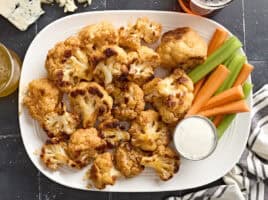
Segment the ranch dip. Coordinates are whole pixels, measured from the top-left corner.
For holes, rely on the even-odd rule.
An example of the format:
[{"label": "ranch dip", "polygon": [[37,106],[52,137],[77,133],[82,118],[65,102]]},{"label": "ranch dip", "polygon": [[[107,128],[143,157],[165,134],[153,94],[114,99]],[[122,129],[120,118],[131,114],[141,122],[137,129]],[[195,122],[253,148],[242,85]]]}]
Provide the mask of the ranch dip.
[{"label": "ranch dip", "polygon": [[184,157],[191,160],[200,160],[205,158],[213,152],[216,146],[217,142],[217,136],[215,126],[206,118],[199,116],[192,116],[184,119],[178,124],[175,130],[174,137],[174,144],[178,152]]}]

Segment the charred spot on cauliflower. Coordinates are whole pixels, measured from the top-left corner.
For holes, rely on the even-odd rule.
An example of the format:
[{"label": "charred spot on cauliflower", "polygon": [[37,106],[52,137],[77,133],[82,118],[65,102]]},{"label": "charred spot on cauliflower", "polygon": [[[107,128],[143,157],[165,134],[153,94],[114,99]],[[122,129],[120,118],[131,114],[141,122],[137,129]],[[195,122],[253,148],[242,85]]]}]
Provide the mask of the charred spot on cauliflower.
[{"label": "charred spot on cauliflower", "polygon": [[94,128],[89,128],[87,129],[79,129],[72,134],[68,142],[68,147],[67,149],[68,153],[72,159],[82,167],[86,165],[90,162],[92,158],[96,157],[98,153],[103,151],[106,147],[106,143],[103,139],[99,137],[97,130]]},{"label": "charred spot on cauliflower", "polygon": [[168,145],[170,138],[168,127],[161,120],[159,115],[156,111],[152,110],[148,110],[146,111],[142,111],[138,117],[136,118],[132,124],[130,130],[129,128],[129,132],[131,135],[131,143],[132,145],[141,149],[145,151],[155,151],[158,145]]},{"label": "charred spot on cauliflower", "polygon": [[146,156],[142,157],[141,161],[141,165],[146,166],[144,167],[149,167],[154,169],[160,178],[161,179],[165,181],[173,177],[174,174],[179,170],[180,160],[179,156],[170,148],[169,147],[159,146],[157,150],[157,151],[154,152],[152,156]]},{"label": "charred spot on cauliflower", "polygon": [[148,47],[144,46],[142,46],[136,51],[132,51],[128,53],[129,61],[129,80],[130,80],[138,84],[138,85],[142,85],[146,82],[150,80],[154,77],[154,70],[160,63],[160,58],[158,54],[152,49]]},{"label": "charred spot on cauliflower", "polygon": [[117,79],[128,74],[127,61],[128,63],[127,53],[121,48],[115,45],[111,46],[105,46],[102,51],[103,53],[103,57],[104,59],[97,63],[96,67],[93,72],[94,76],[94,80],[101,84],[106,85],[112,83],[114,79]]},{"label": "charred spot on cauliflower", "polygon": [[144,155],[144,153],[138,149],[132,146],[131,144],[127,143],[123,143],[116,149],[115,154],[115,165],[118,170],[126,177],[128,178],[136,176],[142,172],[144,168],[140,163],[141,159]]},{"label": "charred spot on cauliflower", "polygon": [[158,78],[148,83],[144,86],[145,100],[151,102],[158,111],[162,118],[163,122],[170,124],[174,123],[183,118],[185,114],[191,106],[193,99],[193,84],[190,78],[186,75],[184,71],[177,68],[171,75],[163,79]]},{"label": "charred spot on cauliflower", "polygon": [[70,88],[74,86],[83,80],[90,81],[92,78],[93,67],[91,61],[89,60],[84,48],[81,47],[81,43],[78,37],[73,36],[60,43],[56,44],[55,47],[49,50],[46,60],[45,66],[47,70],[49,78],[54,81],[55,85],[65,92],[70,90]]},{"label": "charred spot on cauliflower", "polygon": [[42,161],[46,166],[47,167],[52,170],[56,170],[60,167],[66,165],[77,168],[79,168],[79,165],[68,157],[68,155],[66,151],[67,149],[67,143],[62,141],[57,143],[51,143],[50,141],[46,141],[48,142],[42,146],[40,157]]},{"label": "charred spot on cauliflower", "polygon": [[40,78],[42,79],[38,79],[34,80],[29,84],[28,89],[23,100],[23,104],[27,107],[31,116],[35,119],[42,123],[43,119],[47,113],[52,112],[58,109],[59,102],[61,101],[62,97],[61,93],[60,92],[57,87],[55,87],[51,81],[45,78]]},{"label": "charred spot on cauliflower", "polygon": [[174,30],[169,31],[163,34],[160,45],[158,46],[157,51],[161,58],[161,63],[163,67],[170,68],[181,68],[187,71],[204,62],[206,58],[207,54],[207,44],[203,38],[195,31],[188,27],[181,27],[183,28],[178,28]]},{"label": "charred spot on cauliflower", "polygon": [[114,106],[112,110],[113,115],[117,118],[121,120],[131,120],[137,117],[142,110],[143,112],[145,105],[145,103],[143,98],[144,96],[142,89],[136,84],[132,82],[129,82],[125,84],[122,84],[118,87],[113,86],[113,87],[110,92],[114,100]]},{"label": "charred spot on cauliflower", "polygon": [[80,115],[82,120],[82,124],[84,128],[90,127],[94,125],[97,119],[98,116],[100,118],[99,119],[108,117],[110,115],[113,103],[113,100],[104,89],[103,87],[98,84],[94,82],[81,82],[75,87],[70,91],[69,96],[70,102],[75,112],[79,114]]},{"label": "charred spot on cauliflower", "polygon": [[114,185],[115,182],[117,177],[119,176],[119,172],[115,169],[113,162],[113,155],[109,152],[105,152],[107,153],[100,154],[96,157],[88,173],[89,175],[89,180],[90,178],[94,185],[97,189],[103,189],[108,185]]},{"label": "charred spot on cauliflower", "polygon": [[58,111],[54,111],[47,114],[45,116],[42,122],[43,129],[45,130],[49,138],[61,138],[70,135],[75,131],[78,126],[80,122],[79,117],[77,114],[71,113],[67,111],[65,106],[62,102],[61,107]]},{"label": "charred spot on cauliflower", "polygon": [[111,118],[104,121],[99,124],[98,129],[100,133],[100,136],[106,141],[108,146],[110,147],[114,147],[118,146],[121,142],[128,141],[130,140],[130,136],[125,127],[122,124],[121,125],[119,120],[112,118]]}]

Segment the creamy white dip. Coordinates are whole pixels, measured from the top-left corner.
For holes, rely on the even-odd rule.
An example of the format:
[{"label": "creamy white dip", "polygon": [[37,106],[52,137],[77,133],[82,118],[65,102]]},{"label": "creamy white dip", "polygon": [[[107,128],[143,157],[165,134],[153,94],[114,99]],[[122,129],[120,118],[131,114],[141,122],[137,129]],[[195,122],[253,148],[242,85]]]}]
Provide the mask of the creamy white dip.
[{"label": "creamy white dip", "polygon": [[204,158],[208,156],[214,149],[217,142],[215,131],[212,124],[207,120],[204,118],[196,116],[193,116],[183,119],[177,126],[175,130],[174,137],[174,142],[175,146],[180,154],[186,158],[193,160],[199,160]]}]

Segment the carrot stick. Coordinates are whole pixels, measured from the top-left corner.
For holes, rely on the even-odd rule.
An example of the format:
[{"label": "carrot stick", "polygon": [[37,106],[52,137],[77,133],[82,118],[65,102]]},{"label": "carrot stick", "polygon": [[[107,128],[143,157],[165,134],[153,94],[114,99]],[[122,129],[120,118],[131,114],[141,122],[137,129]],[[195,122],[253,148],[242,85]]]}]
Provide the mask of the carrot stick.
[{"label": "carrot stick", "polygon": [[211,40],[210,41],[208,48],[207,54],[208,56],[221,46],[227,38],[228,34],[227,32],[219,28],[217,28],[214,33]]},{"label": "carrot stick", "polygon": [[224,65],[219,65],[215,71],[210,75],[204,85],[199,92],[194,103],[187,113],[187,115],[192,115],[197,113],[200,109],[209,99],[215,92],[217,90],[227,77],[230,72]]},{"label": "carrot stick", "polygon": [[199,113],[197,114],[202,116],[209,117],[224,114],[231,114],[243,112],[249,112],[250,109],[249,108],[245,100],[240,100],[238,101],[232,102],[228,104],[219,106],[217,107],[199,112]]},{"label": "carrot stick", "polygon": [[213,120],[212,120],[215,126],[218,127],[221,122],[223,119],[225,115],[218,115],[216,116],[215,116]]},{"label": "carrot stick", "polygon": [[247,63],[245,63],[242,68],[233,86],[236,86],[244,83],[252,71],[253,71],[254,68],[255,67]]},{"label": "carrot stick", "polygon": [[238,85],[238,86],[231,88],[209,99],[207,103],[202,107],[202,110],[205,110],[222,105],[235,101],[240,100],[244,98],[244,95],[243,90],[241,85]]},{"label": "carrot stick", "polygon": [[204,78],[200,80],[194,85],[194,96],[196,96],[200,90],[205,80],[205,78]]}]

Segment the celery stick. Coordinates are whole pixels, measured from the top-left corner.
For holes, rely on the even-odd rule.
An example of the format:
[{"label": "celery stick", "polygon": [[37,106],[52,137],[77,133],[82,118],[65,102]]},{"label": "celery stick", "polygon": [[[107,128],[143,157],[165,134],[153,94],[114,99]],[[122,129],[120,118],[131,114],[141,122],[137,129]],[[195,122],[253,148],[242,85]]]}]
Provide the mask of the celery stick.
[{"label": "celery stick", "polygon": [[245,63],[246,57],[240,54],[241,53],[236,53],[233,58],[230,62],[228,66],[228,68],[230,71],[230,73],[227,78],[223,83],[220,88],[216,91],[215,95],[216,95],[226,90],[227,89],[231,88],[240,72],[244,63]]},{"label": "celery stick", "polygon": [[[218,137],[219,139],[230,125],[235,118],[236,116],[236,114],[229,114],[224,117],[222,121],[217,128]],[[245,96],[245,100],[248,97],[253,87],[253,85],[247,82],[243,85],[243,91]]]},{"label": "celery stick", "polygon": [[189,76],[192,80],[195,83],[204,77],[220,64],[222,63],[233,54],[236,50],[242,46],[241,41],[240,43],[239,39],[234,36],[232,36],[219,48],[213,53],[208,57],[204,63],[200,65],[195,68],[188,74]]}]

